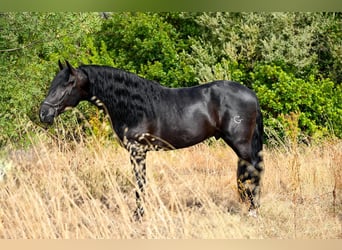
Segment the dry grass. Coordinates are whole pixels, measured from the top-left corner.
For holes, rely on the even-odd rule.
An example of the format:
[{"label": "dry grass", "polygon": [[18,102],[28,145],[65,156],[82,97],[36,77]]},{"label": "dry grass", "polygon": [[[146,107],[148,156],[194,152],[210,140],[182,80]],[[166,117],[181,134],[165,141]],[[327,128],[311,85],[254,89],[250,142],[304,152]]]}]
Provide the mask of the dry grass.
[{"label": "dry grass", "polygon": [[342,238],[342,141],[328,142],[318,146],[299,147],[294,150],[276,149],[266,149],[264,153],[266,170],[264,175],[260,213],[258,218],[247,217],[246,205],[239,203],[236,187],[236,165],[237,159],[233,151],[219,142],[211,146],[202,144],[182,150],[150,153],[147,160],[148,184],[146,199],[146,215],[142,222],[136,222],[131,219],[135,205],[133,180],[128,154],[125,150],[107,142],[89,141],[67,144],[60,140],[53,140],[39,134],[34,146],[27,150],[11,151],[6,158],[12,165],[5,181],[0,182],[0,238],[28,238],[32,239],[45,238],[112,238],[117,239],[140,238],[213,238],[220,239],[243,238],[300,238],[331,239]]}]

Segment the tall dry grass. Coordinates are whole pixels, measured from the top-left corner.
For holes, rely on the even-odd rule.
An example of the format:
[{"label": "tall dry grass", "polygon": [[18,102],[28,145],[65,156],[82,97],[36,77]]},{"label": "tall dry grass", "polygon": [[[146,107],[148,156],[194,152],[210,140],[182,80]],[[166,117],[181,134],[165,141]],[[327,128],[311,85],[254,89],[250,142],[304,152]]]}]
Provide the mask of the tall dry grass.
[{"label": "tall dry grass", "polygon": [[247,217],[247,206],[239,202],[236,187],[236,167],[237,157],[231,149],[219,142],[209,146],[203,143],[187,149],[165,152],[152,152],[148,154],[147,164],[148,186],[146,192],[146,215],[141,223],[132,220],[132,214],[135,207],[134,182],[128,154],[125,150],[110,142],[83,138],[73,143],[66,143],[60,138],[53,139],[39,132],[34,138],[34,146],[24,150],[10,150],[4,160],[12,164],[6,175],[6,179],[0,183],[0,238],[28,238],[32,239],[47,238],[111,238],[118,239],[141,238],[156,239],[163,238],[213,238],[218,239],[245,238],[304,238],[327,239],[342,238],[342,141],[328,141],[320,145],[291,148],[265,149],[264,154],[266,168],[263,179],[261,206],[258,218]]}]

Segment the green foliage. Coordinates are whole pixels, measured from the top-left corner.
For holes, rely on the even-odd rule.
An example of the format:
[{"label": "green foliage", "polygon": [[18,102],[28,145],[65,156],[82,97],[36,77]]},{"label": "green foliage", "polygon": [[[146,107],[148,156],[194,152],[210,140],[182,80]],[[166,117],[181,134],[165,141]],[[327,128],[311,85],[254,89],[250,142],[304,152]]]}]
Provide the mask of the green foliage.
[{"label": "green foliage", "polygon": [[[284,13],[280,12],[272,13],[222,13],[204,13],[196,18],[198,24],[206,28],[202,38],[194,41],[192,57],[199,79],[207,81],[211,75],[207,73],[212,72],[212,79],[216,78],[215,69],[219,63],[225,69],[225,64],[238,64],[246,73],[252,72],[257,63],[280,65],[284,70],[289,70],[299,77],[304,78],[312,74],[319,74],[336,82],[341,82],[342,68],[340,59],[342,55],[341,46],[342,41],[341,24],[341,16],[333,13]],[[251,80],[247,77],[244,82],[247,86],[252,87]],[[231,70],[226,75],[232,76]]]},{"label": "green foliage", "polygon": [[[310,136],[317,137],[327,136],[330,133],[334,132],[334,134],[340,137],[342,134],[342,130],[340,124],[342,124],[342,99],[341,85],[337,85],[328,79],[318,79],[312,75],[305,80],[295,77],[294,74],[288,73],[278,66],[261,65],[256,67],[251,76],[254,82],[253,86],[258,96],[265,118],[266,126],[276,127],[279,129],[279,122],[284,125],[284,115],[292,113],[300,113],[299,118],[298,125],[302,132]],[[279,131],[280,134],[285,131]],[[281,129],[285,126],[280,126]],[[278,120],[277,123],[274,119]]]},{"label": "green foliage", "polygon": [[[38,112],[39,106],[50,85],[51,80],[57,69],[57,61],[63,57],[75,62],[80,53],[86,53],[84,43],[87,34],[96,31],[99,26],[99,19],[98,14],[94,13],[2,13],[0,17],[1,30],[0,35],[0,70],[5,73],[1,76],[0,89],[0,100],[1,104],[0,115],[0,125],[2,133],[0,135],[0,147],[5,145],[8,142],[18,143],[26,140],[25,136],[29,119],[38,124]],[[73,59],[70,55],[76,56]]]},{"label": "green foliage", "polygon": [[145,77],[162,83],[168,86],[186,86],[194,84],[194,73],[188,63],[187,56],[184,50],[188,48],[187,40],[180,39],[181,34],[176,29],[173,25],[166,22],[163,17],[155,13],[114,13],[109,20],[105,21],[101,31],[98,35],[98,41],[102,43],[106,43],[106,50],[116,66],[139,74]]},{"label": "green foliage", "polygon": [[[128,70],[169,87],[183,87],[219,79],[225,79],[238,81],[255,90],[260,100],[265,119],[266,128],[277,132],[279,136],[285,136],[290,114],[295,114],[298,119],[299,135],[319,138],[333,134],[342,138],[342,53],[341,46],[342,42],[341,13],[147,13],[111,13],[104,15],[97,13],[0,13],[0,69],[2,73],[0,84],[0,148],[9,143],[26,143],[31,126],[39,126],[38,109],[58,68],[56,61],[66,59],[75,65],[86,64],[107,65]],[[104,115],[88,104],[83,102],[72,112],[66,112],[57,123],[61,123],[61,128],[56,125],[48,130],[52,134],[62,133],[66,138],[74,136],[73,128],[78,124],[87,135],[109,137],[110,133]],[[106,127],[104,134],[100,131]]]}]

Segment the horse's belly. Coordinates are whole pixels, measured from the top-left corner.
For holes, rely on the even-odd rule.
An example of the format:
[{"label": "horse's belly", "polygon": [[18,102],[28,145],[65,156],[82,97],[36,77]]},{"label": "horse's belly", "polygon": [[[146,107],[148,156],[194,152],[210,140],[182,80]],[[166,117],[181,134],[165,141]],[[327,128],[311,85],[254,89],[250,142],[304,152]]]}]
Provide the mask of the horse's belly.
[{"label": "horse's belly", "polygon": [[164,129],[160,135],[161,138],[166,141],[170,144],[175,148],[182,148],[194,145],[201,142],[210,137],[215,136],[216,132],[216,128],[207,122],[203,122],[194,120],[193,122],[185,124],[178,124],[174,126],[169,126]]}]

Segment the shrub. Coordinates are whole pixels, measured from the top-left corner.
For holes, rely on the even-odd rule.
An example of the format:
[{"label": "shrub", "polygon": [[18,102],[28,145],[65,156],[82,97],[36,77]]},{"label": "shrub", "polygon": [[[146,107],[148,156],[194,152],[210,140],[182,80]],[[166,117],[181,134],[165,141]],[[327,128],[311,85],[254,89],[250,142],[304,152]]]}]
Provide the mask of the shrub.
[{"label": "shrub", "polygon": [[[337,136],[341,137],[342,133],[340,124],[342,123],[342,105],[340,101],[342,97],[341,86],[334,84],[330,79],[320,79],[312,75],[306,80],[295,77],[293,74],[285,72],[280,66],[261,65],[256,67],[251,76],[254,82],[253,86],[258,96],[265,118],[265,124],[276,129],[277,123],[274,119],[278,120],[283,125],[285,121],[284,116],[293,112],[300,113],[298,123],[299,127],[304,134],[314,137],[321,137],[333,133]],[[283,134],[283,131],[278,132]]]},{"label": "shrub", "polygon": [[111,18],[104,22],[101,31],[98,35],[98,42],[97,47],[103,46],[105,42],[106,49],[115,66],[121,68],[137,73],[152,80],[158,81],[168,86],[186,86],[194,84],[194,73],[188,63],[186,54],[184,51],[187,47],[186,40],[180,39],[180,35],[174,26],[165,21],[163,17],[155,13],[114,13]]}]

